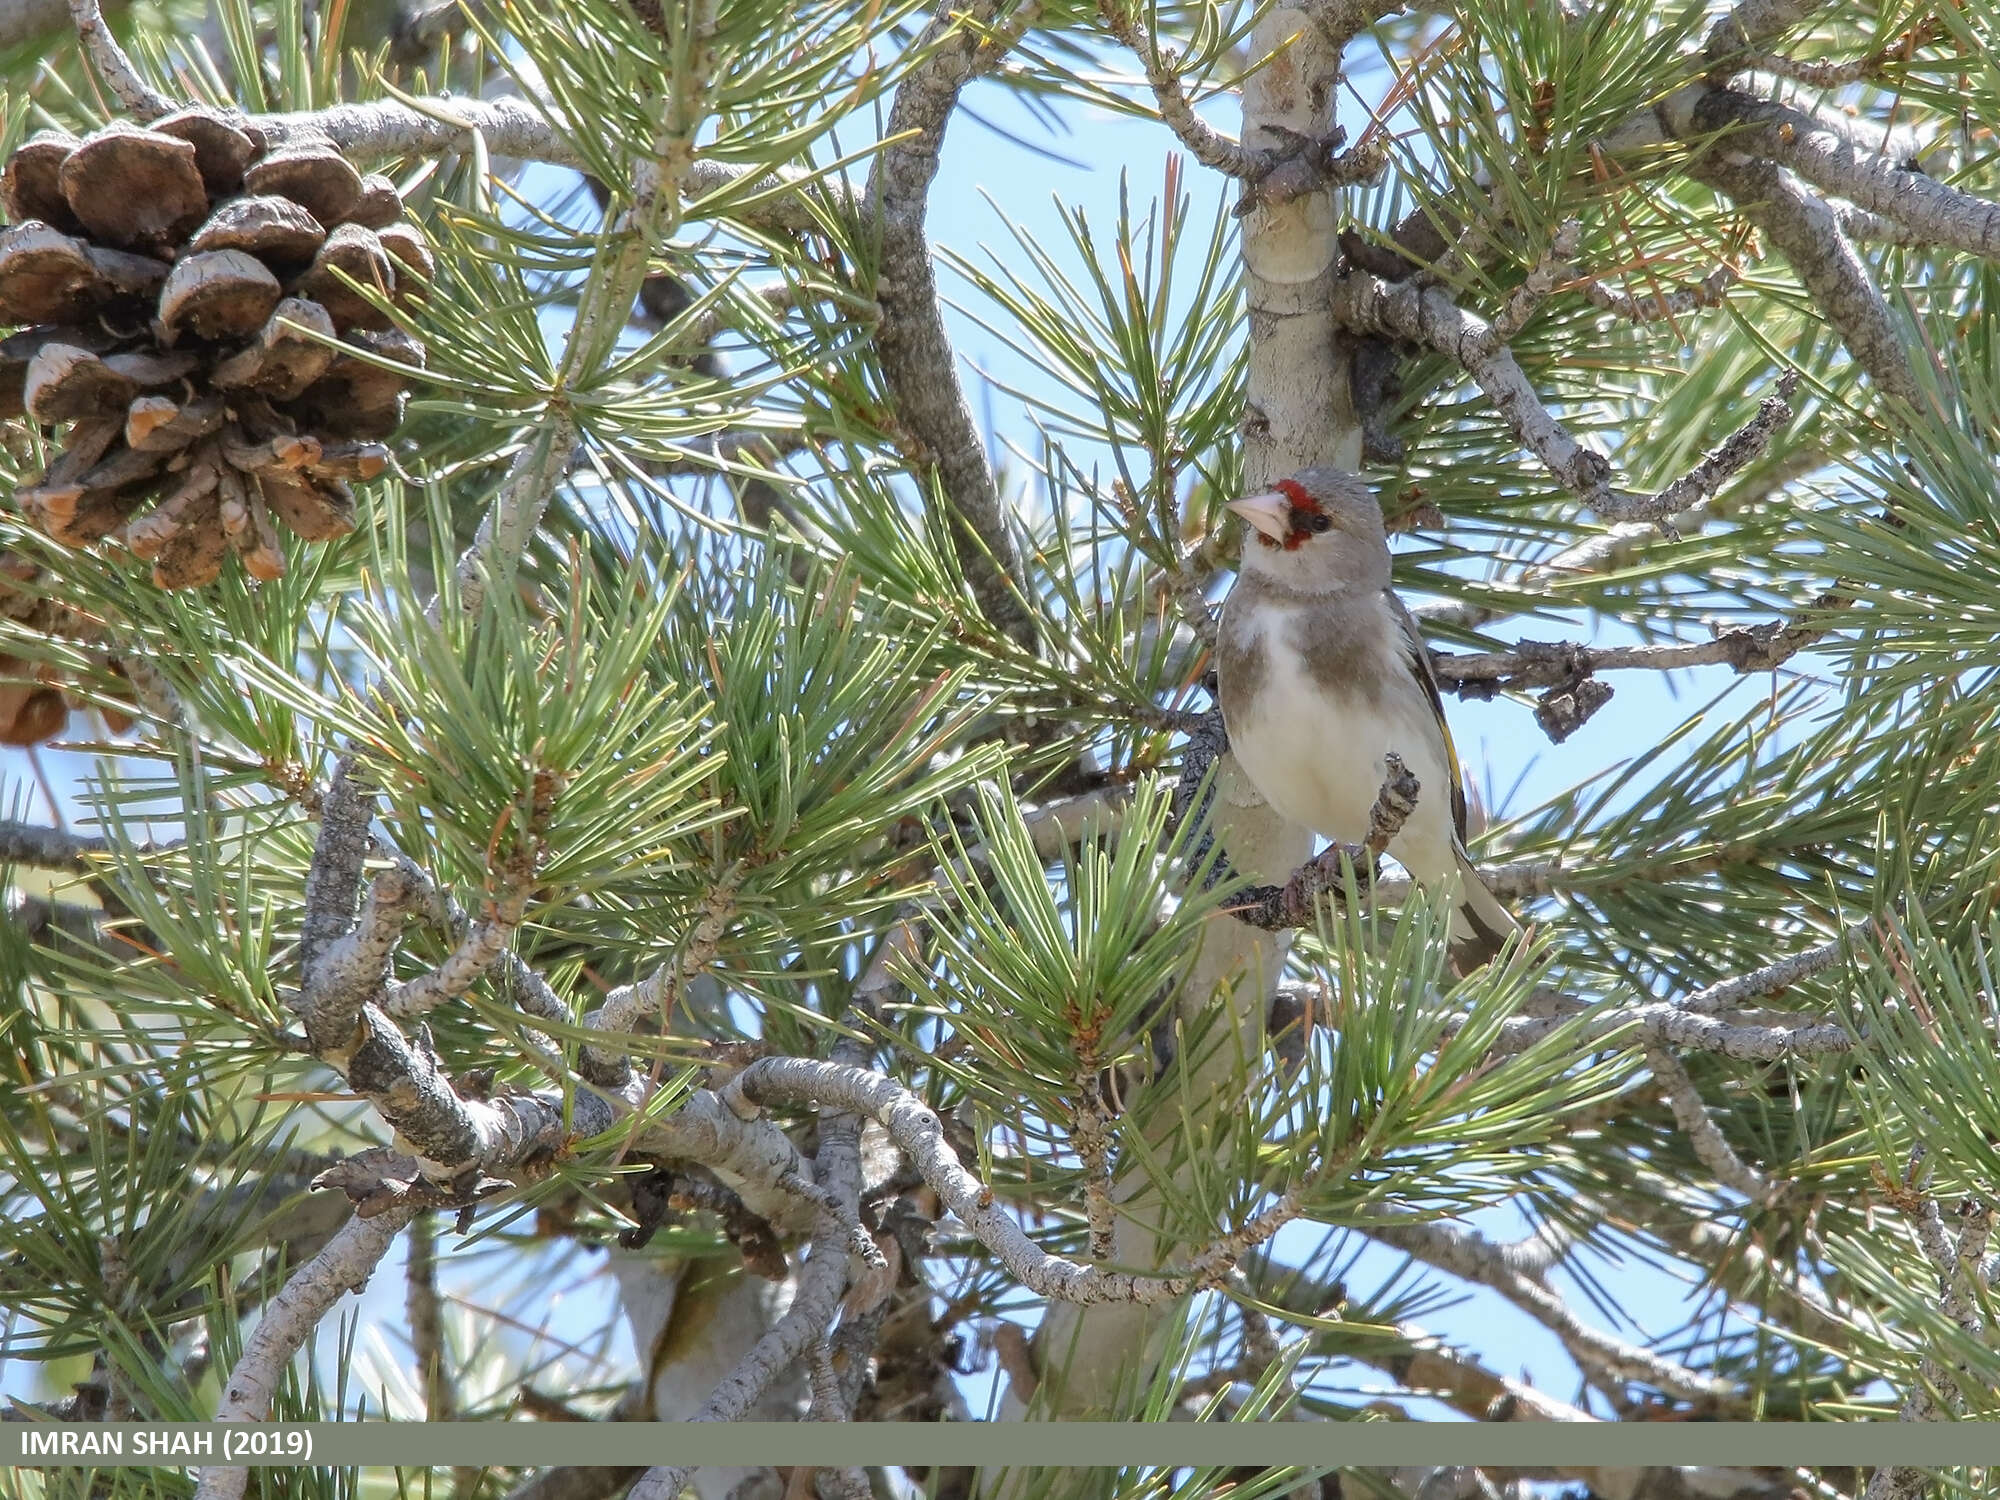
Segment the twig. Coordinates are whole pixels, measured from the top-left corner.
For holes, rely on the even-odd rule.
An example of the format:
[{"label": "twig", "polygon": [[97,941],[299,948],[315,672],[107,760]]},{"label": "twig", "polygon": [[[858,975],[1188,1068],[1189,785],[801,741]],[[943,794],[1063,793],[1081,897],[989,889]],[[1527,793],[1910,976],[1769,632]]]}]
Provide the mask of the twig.
[{"label": "twig", "polygon": [[1569,489],[1597,511],[1612,503],[1610,463],[1602,455],[1582,447],[1543,404],[1509,350],[1484,320],[1457,307],[1441,287],[1410,281],[1390,284],[1364,271],[1353,270],[1335,283],[1334,308],[1337,319],[1351,331],[1421,344],[1459,363],[1487,396],[1515,436]]},{"label": "twig", "polygon": [[888,144],[877,157],[869,181],[868,202],[880,222],[881,260],[876,292],[882,314],[874,337],[881,368],[900,422],[923,449],[923,463],[952,519],[957,560],[985,617],[1017,641],[1031,643],[1036,631],[1019,590],[1022,567],[1012,526],[960,380],[957,359],[943,323],[926,224],[928,201],[947,127],[964,85],[997,62],[1032,17],[1034,4],[1024,4],[983,43],[969,22],[991,25],[998,7],[990,0],[967,7],[962,0],[940,0],[936,15],[914,46],[919,60],[897,86],[887,129]]},{"label": "twig", "polygon": [[[728,299],[718,298],[704,312],[690,322],[683,335],[675,341],[678,348],[704,349],[742,313],[742,309]],[[806,289],[791,280],[776,280],[742,289],[745,298],[780,320],[795,306]]]},{"label": "twig", "polygon": [[1768,160],[1731,161],[1717,148],[1690,163],[1688,172],[1732,201],[1787,259],[1813,299],[1817,312],[1836,328],[1853,357],[1885,393],[1918,405],[1918,390],[1900,334],[1883,297],[1825,203],[1798,186]]},{"label": "twig", "polygon": [[301,937],[301,1003],[312,1053],[331,1066],[418,1152],[428,1191],[455,1202],[481,1190],[482,1174],[508,1170],[559,1148],[573,1130],[586,1136],[608,1128],[631,1099],[608,1099],[602,1091],[540,1095],[511,1093],[494,1099],[461,1098],[439,1067],[422,1030],[415,1048],[379,1008],[388,983],[388,952],[403,908],[413,892],[402,862],[377,877],[358,923],[353,914],[365,859],[376,838],[370,827],[372,791],[349,757],[341,761],[322,800],[321,832],[306,879],[306,908]]},{"label": "twig", "polygon": [[[1993,1224],[1993,1206],[1979,1199],[1966,1199],[1960,1205],[1961,1227],[1956,1237],[1944,1226],[1937,1199],[1914,1184],[1924,1148],[1920,1145],[1911,1157],[1910,1182],[1891,1195],[1912,1221],[1924,1253],[1938,1279],[1940,1311],[1974,1341],[1983,1334],[1982,1301],[1983,1263]],[[1963,1372],[1928,1352],[1921,1361],[1919,1373],[1898,1413],[1899,1422],[1941,1420],[1958,1416],[1964,1403],[1957,1377]],[[1928,1491],[1928,1478],[1921,1469],[1883,1465],[1871,1475],[1865,1500],[1916,1500]]]},{"label": "twig", "polygon": [[1594,305],[1634,324],[1663,321],[1700,310],[1723,305],[1728,288],[1739,279],[1735,269],[1725,264],[1718,266],[1699,282],[1692,285],[1658,291],[1642,299],[1612,289],[1595,279],[1584,282],[1582,288],[1585,298]]},{"label": "twig", "polygon": [[812,1103],[868,1116],[884,1127],[947,1207],[992,1251],[1021,1284],[1044,1298],[1085,1305],[1113,1302],[1149,1305],[1174,1299],[1222,1280],[1242,1255],[1267,1239],[1302,1211],[1297,1188],[1193,1256],[1178,1269],[1147,1275],[1111,1271],[1045,1253],[999,1205],[992,1191],[963,1167],[945,1138],[941,1121],[929,1105],[889,1078],[867,1070],[794,1057],[768,1057],[755,1062],[723,1090],[753,1104]]},{"label": "twig", "polygon": [[[766,1332],[713,1392],[692,1420],[700,1422],[729,1422],[741,1419],[778,1374],[792,1365],[815,1340],[822,1341],[837,1308],[846,1278],[846,1226],[829,1210],[821,1215],[806,1262],[798,1277],[793,1301],[778,1322]],[[627,1500],[677,1500],[692,1472],[692,1466],[653,1467],[633,1487]]]},{"label": "twig", "polygon": [[1089,1228],[1089,1253],[1092,1261],[1109,1261],[1115,1250],[1116,1211],[1112,1196],[1112,1161],[1110,1119],[1102,1093],[1096,1058],[1084,1058],[1081,1078],[1077,1082],[1078,1099],[1071,1113],[1070,1139],[1083,1169],[1086,1218]]},{"label": "twig", "polygon": [[[709,2],[695,8],[686,56],[674,69],[669,98],[652,154],[634,167],[629,202],[608,234],[616,249],[606,263],[595,269],[579,300],[555,377],[558,390],[575,386],[590,377],[613,352],[648,273],[652,249],[680,220],[682,191],[693,165],[694,138],[706,114],[716,8]],[[569,466],[580,435],[576,415],[565,398],[549,405],[541,432],[520,452],[457,568],[461,608],[476,612],[489,582],[508,575],[516,565]]]},{"label": "twig", "polygon": [[[470,918],[451,895],[438,887],[416,863],[396,847],[386,830],[375,824],[369,832],[378,853],[395,861],[411,890],[413,904],[425,910],[438,929],[455,944],[467,942],[473,925]],[[501,952],[498,959],[504,993],[529,1017],[564,1029],[574,1023],[570,1007],[520,955],[508,947]],[[621,1062],[617,1069],[604,1069],[587,1056],[579,1052],[576,1070],[591,1086],[616,1093],[633,1085],[628,1070]],[[558,1057],[550,1077],[559,1084],[567,1079],[568,1070]]]},{"label": "twig", "polygon": [[1649,1067],[1666,1096],[1680,1129],[1688,1136],[1698,1159],[1720,1183],[1738,1192],[1760,1207],[1774,1203],[1782,1188],[1738,1155],[1708,1112],[1691,1077],[1672,1052],[1655,1044],[1643,1048]]},{"label": "twig", "polygon": [[[1466,1351],[1457,1349],[1407,1321],[1395,1326],[1401,1348],[1379,1351],[1359,1345],[1358,1357],[1391,1375],[1399,1384],[1413,1391],[1437,1396],[1468,1417],[1489,1422],[1597,1422],[1599,1418],[1520,1381],[1497,1373]],[[1696,1494],[1710,1500],[1789,1500],[1797,1493],[1787,1479],[1743,1469],[1691,1466],[1665,1470],[1624,1467],[1555,1466],[1551,1477],[1583,1483],[1597,1500],[1684,1500]]]},{"label": "twig", "polygon": [[1263,930],[1274,931],[1309,926],[1316,921],[1320,898],[1330,894],[1347,901],[1354,893],[1348,889],[1348,871],[1360,874],[1369,871],[1414,811],[1422,783],[1393,751],[1384,756],[1387,775],[1371,808],[1369,833],[1360,845],[1333,844],[1302,866],[1283,885],[1253,886],[1239,893],[1228,910],[1241,922]]},{"label": "twig", "polygon": [[1380,1351],[1361,1345],[1359,1356],[1411,1391],[1437,1395],[1457,1410],[1477,1420],[1497,1421],[1592,1422],[1599,1420],[1580,1409],[1488,1368],[1472,1354],[1454,1348],[1415,1324],[1399,1323],[1395,1330],[1402,1347]]},{"label": "twig", "polygon": [[[344,1294],[362,1287],[415,1210],[394,1208],[373,1217],[352,1216],[317,1255],[294,1273],[266,1307],[224,1385],[216,1414],[217,1422],[261,1421],[287,1366],[315,1328]],[[195,1500],[238,1500],[247,1484],[247,1470],[240,1467],[207,1467],[200,1470]]]},{"label": "twig", "polygon": [[1160,111],[1161,117],[1197,161],[1228,176],[1253,181],[1268,174],[1282,158],[1282,153],[1245,146],[1216,129],[1196,113],[1186,96],[1176,69],[1178,58],[1171,49],[1161,48],[1141,18],[1143,8],[1125,0],[1099,0],[1098,13],[1114,36],[1140,60]]},{"label": "twig", "polygon": [[[1884,1340],[1893,1336],[1865,1311],[1829,1295],[1794,1264],[1775,1259],[1742,1233],[1714,1222],[1714,1206],[1704,1198],[1690,1199],[1686,1184],[1634,1162],[1629,1180],[1618,1184],[1612,1197],[1601,1189],[1584,1204],[1594,1214],[1636,1236],[1651,1236],[1685,1261],[1704,1267],[1731,1298],[1782,1319],[1795,1331],[1831,1348],[1844,1348],[1858,1329]],[[1678,1214],[1661,1212],[1669,1204],[1681,1210]]]},{"label": "twig", "polygon": [[401,934],[411,893],[400,870],[391,868],[378,875],[370,886],[359,918],[347,934],[326,945],[302,977],[301,1006],[309,1039],[317,1052],[331,1055],[351,1047],[363,1005],[380,997],[389,977],[391,956]]},{"label": "twig", "polygon": [[436,1283],[435,1229],[431,1212],[426,1211],[413,1216],[406,1251],[406,1285],[405,1312],[418,1369],[419,1385],[424,1392],[426,1420],[434,1422],[456,1420],[457,1412],[456,1390],[446,1360],[440,1300]]},{"label": "twig", "polygon": [[1787,370],[1780,378],[1777,393],[1764,399],[1750,421],[1710,452],[1688,472],[1652,496],[1617,496],[1593,507],[1601,518],[1616,522],[1660,522],[1715,494],[1722,484],[1763,454],[1776,431],[1793,416],[1790,401],[1799,380],[1796,371]]},{"label": "twig", "polygon": [[390,951],[399,930],[403,898],[399,871],[384,872],[371,888],[361,922],[355,922],[355,900],[369,848],[373,789],[350,755],[339,760],[322,802],[320,830],[306,879],[300,942],[301,1007],[308,1035],[316,1050],[327,1051],[351,1045],[361,1005],[386,979]]},{"label": "twig", "polygon": [[78,873],[87,873],[97,866],[98,858],[115,852],[109,840],[100,835],[86,835],[42,825],[7,819],[0,821],[0,865],[20,865],[45,870]]},{"label": "twig", "polygon": [[[1740,674],[1774,670],[1798,652],[1823,638],[1832,626],[1775,621],[1760,625],[1731,627],[1705,642],[1601,648],[1574,642],[1523,641],[1503,652],[1455,654],[1435,651],[1431,659],[1440,684],[1465,696],[1485,696],[1495,688],[1516,689],[1564,685],[1606,670],[1670,671],[1707,665],[1728,665]],[[1818,609],[1830,611],[1851,603],[1851,595],[1828,594],[1815,602]]]},{"label": "twig", "polygon": [[96,70],[125,108],[145,123],[165,115],[175,108],[173,102],[149,86],[111,33],[102,16],[98,0],[69,0],[69,11],[79,37]]},{"label": "twig", "polygon": [[1369,1229],[1369,1235],[1466,1280],[1490,1287],[1553,1331],[1581,1366],[1612,1382],[1636,1381],[1680,1398],[1708,1406],[1731,1406],[1742,1394],[1731,1382],[1703,1374],[1639,1346],[1628,1344],[1588,1325],[1539,1277],[1510,1260],[1499,1247],[1477,1232],[1452,1223],[1411,1222]]},{"label": "twig", "polygon": [[569,472],[579,435],[575,417],[567,405],[552,405],[544,414],[540,431],[517,453],[469,547],[459,557],[456,569],[460,610],[469,615],[479,612],[490,580],[502,576],[517,563],[563,477]]},{"label": "twig", "polygon": [[644,462],[645,472],[658,476],[709,473],[716,471],[754,473],[774,467],[778,460],[808,448],[811,435],[801,426],[765,430],[749,428],[720,432],[673,444],[674,457]]},{"label": "twig", "polygon": [[506,95],[489,100],[455,94],[434,97],[335,104],[321,110],[253,115],[249,122],[279,144],[314,138],[329,142],[360,167],[402,157],[434,156],[467,150],[467,136],[479,134],[492,155],[538,162],[584,173],[590,164],[541,110],[522,98]]},{"label": "twig", "polygon": [[1724,149],[1770,159],[1826,192],[1903,225],[1929,241],[1989,259],[2000,258],[2000,204],[1956,188],[1880,154],[1864,152],[1832,120],[1735,90],[1709,90],[1692,110],[1689,132],[1704,136],[1727,128]]},{"label": "twig", "polygon": [[1508,343],[1523,330],[1534,314],[1572,267],[1577,255],[1583,226],[1580,220],[1571,217],[1559,226],[1548,247],[1522,282],[1510,295],[1491,325],[1492,336],[1501,343]]},{"label": "twig", "polygon": [[[447,1364],[441,1302],[437,1288],[435,1226],[431,1212],[420,1212],[411,1220],[406,1248],[406,1315],[421,1388],[424,1392],[426,1421],[447,1422],[459,1419],[458,1387]],[[474,1500],[483,1470],[477,1466],[458,1466],[453,1468],[452,1487],[453,1500]]]},{"label": "twig", "polygon": [[488,914],[476,923],[470,923],[450,954],[435,969],[396,987],[382,999],[383,1012],[396,1019],[419,1017],[440,1004],[460,996],[495,967],[523,919],[529,892],[529,872],[524,871],[507,880],[499,895],[488,903]]},{"label": "twig", "polygon": [[[684,985],[711,968],[736,908],[736,895],[746,869],[740,860],[723,872],[704,894],[700,913],[679,956],[662,964],[642,980],[615,988],[599,1007],[585,1015],[584,1026],[607,1033],[632,1034],[641,1018],[654,1015],[669,1016]],[[629,1053],[613,1045],[586,1044],[584,1052],[607,1078],[629,1072]]]},{"label": "twig", "polygon": [[1726,1022],[1673,1003],[1587,1008],[1572,999],[1558,1017],[1524,1017],[1504,1022],[1491,1051],[1496,1055],[1514,1054],[1534,1044],[1578,1015],[1586,1016],[1573,1033],[1580,1048],[1590,1048],[1620,1037],[1635,1045],[1651,1044],[1708,1051],[1740,1061],[1770,1061],[1850,1052],[1855,1045],[1852,1033],[1836,1022],[1804,1020],[1793,1026],[1768,1026]]},{"label": "twig", "polygon": [[1693,1014],[1711,1016],[1778,993],[1841,965],[1855,943],[1875,934],[1876,928],[1872,920],[1853,925],[1834,939],[1736,977],[1718,981],[1693,992],[1680,1003],[1680,1008]]},{"label": "twig", "polygon": [[[1473,629],[1510,613],[1525,611],[1556,596],[1560,583],[1629,566],[1666,532],[1676,535],[1700,532],[1712,517],[1715,508],[1710,502],[1702,501],[1660,523],[1620,523],[1562,549],[1548,560],[1525,567],[1513,587],[1521,602],[1516,610],[1466,602],[1435,603],[1416,606],[1412,612],[1426,624]],[[1759,475],[1759,484],[1731,495],[1731,511],[1755,505],[1796,479],[1824,465],[1825,455],[1815,447],[1794,449],[1770,463]]]},{"label": "twig", "polygon": [[1505,1021],[1493,1050],[1500,1055],[1521,1051],[1579,1016],[1586,1016],[1575,1033],[1579,1045],[1589,1046],[1626,1033],[1638,1045],[1693,1047],[1741,1060],[1774,1061],[1781,1058],[1848,1052],[1855,1046],[1851,1032],[1836,1023],[1803,1021],[1790,1027],[1736,1024],[1715,1017],[1831,970],[1844,962],[1854,943],[1874,933],[1874,923],[1864,921],[1831,940],[1745,974],[1710,984],[1675,1002],[1591,1008],[1564,997],[1547,1014]]}]

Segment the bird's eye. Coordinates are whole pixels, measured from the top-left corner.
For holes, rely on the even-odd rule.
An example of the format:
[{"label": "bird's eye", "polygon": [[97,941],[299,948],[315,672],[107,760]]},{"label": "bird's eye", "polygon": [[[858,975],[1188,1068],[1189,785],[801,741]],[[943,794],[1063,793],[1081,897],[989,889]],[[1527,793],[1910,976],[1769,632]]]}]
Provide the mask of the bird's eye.
[{"label": "bird's eye", "polygon": [[1308,531],[1316,534],[1326,532],[1332,524],[1329,517],[1323,513],[1312,513],[1305,519],[1305,526]]}]

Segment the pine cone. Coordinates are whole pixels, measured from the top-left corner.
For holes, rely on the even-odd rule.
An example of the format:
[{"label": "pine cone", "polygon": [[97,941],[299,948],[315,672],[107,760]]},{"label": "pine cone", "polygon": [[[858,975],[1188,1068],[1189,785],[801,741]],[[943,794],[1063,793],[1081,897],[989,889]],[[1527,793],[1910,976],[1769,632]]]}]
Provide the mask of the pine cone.
[{"label": "pine cone", "polygon": [[[63,731],[73,704],[55,667],[0,652],[0,744],[24,746],[43,742]],[[97,625],[60,604],[46,592],[51,581],[39,564],[15,552],[0,549],[0,616],[40,635],[59,635],[85,642],[101,637]],[[109,728],[116,734],[131,728],[132,718],[118,711],[99,706]],[[111,661],[108,670],[121,680],[125,675],[116,661]],[[129,692],[120,695],[131,701]]]},{"label": "pine cone", "polygon": [[[82,140],[47,130],[25,141],[0,170],[0,203],[11,226],[0,231],[0,324],[31,325],[0,341],[0,417],[24,414],[45,426],[68,424],[60,455],[16,498],[35,525],[60,542],[80,546],[115,537],[152,564],[153,582],[166,589],[211,583],[233,549],[254,578],[275,579],[286,566],[273,517],[310,542],[334,538],[355,528],[354,498],[345,481],[381,474],[390,457],[382,443],[402,419],[405,378],[370,359],[421,367],[425,351],[354,287],[357,283],[398,306],[422,295],[434,263],[388,178],[362,175],[329,145],[294,139],[275,147],[247,120],[190,108],[142,127],[114,123]],[[347,343],[354,355],[315,341],[311,334]]]}]

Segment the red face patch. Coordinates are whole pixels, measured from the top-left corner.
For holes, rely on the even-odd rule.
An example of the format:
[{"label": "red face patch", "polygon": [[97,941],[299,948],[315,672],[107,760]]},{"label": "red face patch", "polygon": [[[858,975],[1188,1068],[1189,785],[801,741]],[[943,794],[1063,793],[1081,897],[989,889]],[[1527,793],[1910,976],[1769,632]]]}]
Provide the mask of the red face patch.
[{"label": "red face patch", "polygon": [[1329,525],[1322,506],[1307,488],[1297,480],[1289,478],[1276,482],[1273,488],[1291,503],[1290,528],[1282,544],[1260,534],[1258,539],[1268,546],[1282,546],[1283,550],[1292,551],[1303,545],[1315,535],[1325,532]]}]

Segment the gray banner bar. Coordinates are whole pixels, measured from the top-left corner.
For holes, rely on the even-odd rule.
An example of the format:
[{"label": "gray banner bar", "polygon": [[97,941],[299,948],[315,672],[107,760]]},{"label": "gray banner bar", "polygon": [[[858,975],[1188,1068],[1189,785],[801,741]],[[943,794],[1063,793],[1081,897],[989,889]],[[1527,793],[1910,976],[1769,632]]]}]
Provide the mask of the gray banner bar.
[{"label": "gray banner bar", "polygon": [[1048,1423],[1031,1429],[999,1424],[337,1423],[299,1424],[37,1424],[0,1422],[0,1465],[112,1465],[181,1466],[226,1463],[298,1465],[493,1466],[688,1464],[702,1465],[965,1465],[997,1469],[1030,1457],[1038,1467],[1230,1465],[1387,1466],[1418,1464],[1585,1467],[1901,1465],[2000,1465],[2000,1423],[1948,1422],[1925,1424],[1595,1423],[1591,1424],[1355,1423],[1186,1424]]}]

